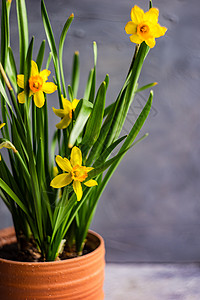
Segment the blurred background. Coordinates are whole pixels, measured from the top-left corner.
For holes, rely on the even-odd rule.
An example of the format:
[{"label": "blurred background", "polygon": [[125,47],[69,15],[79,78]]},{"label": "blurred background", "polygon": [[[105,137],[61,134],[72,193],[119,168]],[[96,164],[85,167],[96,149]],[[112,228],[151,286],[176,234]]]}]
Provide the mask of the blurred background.
[{"label": "blurred background", "polygon": [[[200,8],[198,0],[172,0],[164,1],[154,0],[152,4],[160,9],[159,23],[168,28],[166,36],[157,40],[157,44],[150,52],[143,66],[139,86],[157,81],[158,85],[154,87],[154,100],[152,110],[140,134],[149,133],[149,137],[130,150],[118,168],[101,197],[91,228],[98,232],[104,237],[106,244],[106,257],[108,262],[191,262],[200,260],[200,108],[200,36],[199,32],[200,24]],[[107,96],[107,105],[115,100],[125,79],[132,57],[135,46],[130,41],[124,30],[125,25],[130,19],[130,10],[136,4],[148,11],[148,1],[112,0],[59,0],[55,1],[45,0],[46,5],[57,42],[58,41],[63,25],[72,12],[76,14],[65,43],[64,62],[64,67],[67,83],[70,83],[73,53],[78,50],[80,54],[80,63],[81,73],[78,97],[82,98],[89,70],[93,65],[92,41],[96,41],[98,47],[97,86],[103,81],[106,74],[110,74],[110,83]],[[41,19],[40,6],[40,0],[28,0],[27,5],[30,37],[35,35],[34,58],[45,35]],[[130,109],[127,121],[123,129],[124,135],[129,130],[147,100],[149,91],[147,90],[137,95]],[[15,59],[19,61],[18,48],[18,31],[15,10],[15,1],[13,1],[11,16],[11,45],[15,54]],[[0,205],[0,228],[10,226],[12,221],[9,213],[1,200]],[[48,96],[49,110],[52,130],[58,121],[56,116],[51,111],[52,106],[57,107],[56,93]],[[46,45],[46,59],[49,51]]]}]

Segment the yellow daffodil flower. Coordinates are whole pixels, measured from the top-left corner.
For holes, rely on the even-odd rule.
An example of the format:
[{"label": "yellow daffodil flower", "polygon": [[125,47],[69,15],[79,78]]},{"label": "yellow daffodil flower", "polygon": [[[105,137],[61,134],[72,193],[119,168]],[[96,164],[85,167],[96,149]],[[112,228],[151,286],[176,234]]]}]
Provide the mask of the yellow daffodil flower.
[{"label": "yellow daffodil flower", "polygon": [[63,109],[55,109],[53,106],[52,108],[54,112],[58,117],[62,118],[61,121],[55,126],[59,129],[64,129],[68,127],[72,120],[72,111],[75,111],[77,105],[79,101],[78,99],[74,99],[71,103],[70,101],[66,99],[62,96]]},{"label": "yellow daffodil flower", "polygon": [[[46,82],[51,72],[48,70],[44,70],[40,72],[38,71],[38,67],[36,63],[32,60],[31,63],[31,72],[29,80],[29,97],[33,95],[33,99],[35,104],[38,108],[40,108],[44,105],[45,101],[44,92],[48,94],[50,94],[57,90],[57,86],[52,82]],[[19,87],[24,89],[24,75],[20,74],[21,75],[17,75],[17,83]],[[25,103],[25,91],[24,91],[18,94],[18,100],[21,104]]]},{"label": "yellow daffodil flower", "polygon": [[136,5],[132,8],[131,13],[131,21],[128,22],[125,27],[125,30],[127,34],[131,34],[130,38],[131,42],[138,44],[140,44],[144,41],[152,49],[155,45],[155,38],[158,38],[162,36],[166,33],[167,29],[166,27],[161,27],[158,23],[159,10],[156,8],[150,8],[148,12],[144,13],[144,11]]},{"label": "yellow daffodil flower", "polygon": [[[75,191],[77,197],[77,201],[80,201],[83,193],[81,184],[88,176],[88,172],[89,172],[94,168],[90,167],[82,166],[82,155],[81,150],[77,147],[75,146],[72,148],[70,162],[67,158],[63,158],[57,154],[56,158],[56,162],[58,165],[65,173],[60,174],[55,177],[51,182],[50,185],[54,188],[61,188],[68,185],[73,181],[73,185],[74,193]],[[98,183],[94,180],[91,179],[83,183],[88,187],[92,187],[97,185]]]}]

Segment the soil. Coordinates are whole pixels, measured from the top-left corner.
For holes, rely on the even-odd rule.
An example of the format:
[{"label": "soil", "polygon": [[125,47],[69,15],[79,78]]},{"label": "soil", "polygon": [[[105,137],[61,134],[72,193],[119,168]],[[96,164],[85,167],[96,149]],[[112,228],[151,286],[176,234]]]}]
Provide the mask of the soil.
[{"label": "soil", "polygon": [[[13,243],[11,244],[7,244],[0,248],[0,258],[1,258],[14,261],[29,262],[40,262],[44,261],[41,256],[41,255],[35,245],[31,244],[32,243],[27,244],[25,248],[23,250],[19,250],[18,245],[17,243]],[[68,249],[64,249],[63,253],[56,259],[58,260],[62,260],[69,259],[79,256],[74,252],[69,252]],[[84,247],[82,255],[86,255],[94,250],[86,243],[85,247]]]}]

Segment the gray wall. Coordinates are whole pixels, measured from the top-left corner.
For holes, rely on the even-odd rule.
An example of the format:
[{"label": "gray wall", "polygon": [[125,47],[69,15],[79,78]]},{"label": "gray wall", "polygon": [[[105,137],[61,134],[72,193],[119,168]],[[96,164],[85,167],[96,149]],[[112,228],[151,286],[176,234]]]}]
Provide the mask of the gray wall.
[{"label": "gray wall", "polygon": [[[160,16],[159,23],[168,28],[166,37],[158,39],[155,47],[149,54],[142,71],[142,77],[139,81],[140,85],[155,81],[159,83],[154,89],[155,95],[153,109],[141,133],[151,133],[148,138],[129,151],[107,187],[99,203],[95,218],[91,227],[104,236],[107,249],[107,260],[120,262],[157,261],[198,261],[200,257],[200,202],[199,191],[200,169],[199,149],[200,125],[200,101],[199,96],[200,88],[200,54],[199,47],[200,37],[199,32],[200,22],[199,15],[200,9],[198,0],[174,0],[162,1],[154,0],[154,5],[160,9]],[[134,46],[130,42],[123,28],[129,19],[131,7],[136,4],[147,10],[149,1],[92,0],[54,1],[47,0],[46,4],[57,40],[63,24],[69,15],[74,12],[75,16],[65,44],[64,65],[66,76],[69,83],[73,52],[79,49],[81,64],[81,79],[79,97],[82,97],[89,69],[92,65],[92,41],[96,40],[98,47],[98,55],[97,78],[99,84],[108,72],[110,76],[110,83],[107,100],[108,104],[116,98],[125,77],[131,59]],[[28,0],[28,15],[30,23],[30,35],[36,36],[35,49],[36,54],[41,40],[45,38],[40,19],[40,1]],[[145,91],[137,95],[129,113],[127,122],[124,127],[124,134],[128,130],[144,104],[149,92]],[[0,227],[8,226],[12,222],[9,214],[1,202],[0,211]],[[15,13],[12,17],[12,47],[17,50],[17,30]],[[57,101],[54,96],[48,97],[49,107],[56,105]],[[52,130],[57,121],[51,110]]]}]

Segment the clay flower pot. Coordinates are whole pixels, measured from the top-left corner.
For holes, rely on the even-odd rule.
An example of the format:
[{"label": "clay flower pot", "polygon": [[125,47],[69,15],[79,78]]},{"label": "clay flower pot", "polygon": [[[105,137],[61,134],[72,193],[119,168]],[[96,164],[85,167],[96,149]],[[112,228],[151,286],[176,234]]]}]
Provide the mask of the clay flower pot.
[{"label": "clay flower pot", "polygon": [[[99,300],[104,299],[103,286],[104,277],[105,255],[104,241],[101,236],[91,231],[88,233],[88,242],[94,250],[88,254],[80,257],[60,261],[50,262],[19,262],[3,259],[0,258],[0,298],[3,300],[26,300],[40,299],[88,300]],[[0,247],[6,244],[12,243],[16,241],[15,234],[13,228],[9,228],[0,230]]]}]

